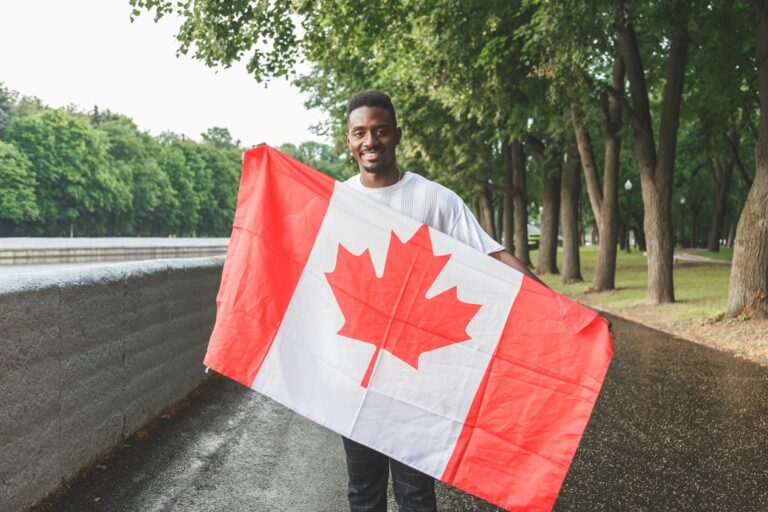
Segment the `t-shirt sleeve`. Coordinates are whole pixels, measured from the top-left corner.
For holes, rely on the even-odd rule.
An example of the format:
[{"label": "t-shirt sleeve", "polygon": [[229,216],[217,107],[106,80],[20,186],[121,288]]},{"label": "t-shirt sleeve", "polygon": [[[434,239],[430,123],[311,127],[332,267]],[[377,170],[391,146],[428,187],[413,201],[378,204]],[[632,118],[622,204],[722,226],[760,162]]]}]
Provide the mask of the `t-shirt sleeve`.
[{"label": "t-shirt sleeve", "polygon": [[486,254],[489,254],[504,250],[504,247],[496,241],[484,231],[475,217],[463,201],[457,196],[455,196],[456,202],[454,209],[453,222],[448,234],[454,238]]}]

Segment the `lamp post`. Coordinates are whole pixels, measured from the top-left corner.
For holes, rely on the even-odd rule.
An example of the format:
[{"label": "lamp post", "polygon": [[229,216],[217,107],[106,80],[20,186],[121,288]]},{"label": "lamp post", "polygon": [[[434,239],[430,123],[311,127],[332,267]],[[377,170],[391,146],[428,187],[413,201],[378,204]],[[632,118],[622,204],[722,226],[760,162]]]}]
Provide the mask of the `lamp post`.
[{"label": "lamp post", "polygon": [[685,206],[686,200],[684,196],[680,198],[681,212],[680,235],[680,245],[682,250],[684,244],[684,222]]},{"label": "lamp post", "polygon": [[[627,213],[628,218],[631,218],[630,207],[630,198],[629,194],[633,187],[632,183],[628,178],[624,184],[624,188],[626,193]],[[626,237],[625,244],[625,252],[628,253],[631,251],[629,235],[629,219],[625,224]]]}]

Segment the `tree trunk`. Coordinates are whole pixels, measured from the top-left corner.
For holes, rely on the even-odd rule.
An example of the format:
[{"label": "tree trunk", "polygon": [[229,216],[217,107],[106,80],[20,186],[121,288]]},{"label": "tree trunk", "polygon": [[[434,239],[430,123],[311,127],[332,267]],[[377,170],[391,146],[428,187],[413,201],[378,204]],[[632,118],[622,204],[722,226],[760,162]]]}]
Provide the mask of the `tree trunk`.
[{"label": "tree trunk", "polygon": [[695,248],[699,247],[698,242],[698,235],[697,228],[700,210],[698,206],[691,209],[690,239],[690,243],[689,247]]},{"label": "tree trunk", "polygon": [[737,219],[730,221],[727,240],[726,245],[729,249],[733,249],[735,239],[736,231]]},{"label": "tree trunk", "polygon": [[[602,190],[598,178],[591,139],[587,130],[582,121],[578,105],[572,105],[572,122],[582,163],[589,198],[600,235],[597,265],[591,289],[595,291],[614,290],[617,253],[618,221],[618,177],[620,165],[620,155],[621,139],[619,133],[622,121],[622,108],[618,96],[612,96],[604,107],[605,115],[605,152]],[[613,73],[613,84],[616,94],[623,94],[625,70],[622,57],[618,55],[614,60]]]},{"label": "tree trunk", "polygon": [[490,189],[484,187],[478,195],[479,200],[480,218],[479,220],[482,228],[486,231],[487,234],[495,240],[497,239],[495,226],[493,220],[493,210],[492,193]]},{"label": "tree trunk", "polygon": [[581,193],[580,189],[579,162],[578,152],[572,143],[568,145],[567,159],[564,165],[561,187],[561,219],[563,243],[563,266],[561,278],[562,283],[581,282],[583,279],[580,272],[580,258],[579,247],[580,243],[579,224],[579,202]]},{"label": "tree trunk", "polygon": [[558,233],[560,210],[561,178],[561,168],[559,158],[549,158],[544,167],[543,200],[542,222],[536,271],[539,274],[558,274],[557,261]]},{"label": "tree trunk", "polygon": [[648,280],[648,299],[653,304],[674,302],[673,273],[673,254],[674,246],[672,229],[671,202],[672,180],[689,38],[687,32],[687,20],[684,16],[676,20],[675,28],[669,38],[670,44],[666,81],[663,93],[658,151],[656,147],[644,70],[632,25],[627,21],[625,13],[620,9],[618,28],[620,49],[625,62],[632,101],[631,121],[635,153],[640,172],[645,215],[644,228],[647,246]]},{"label": "tree trunk", "polygon": [[633,214],[632,218],[634,219],[635,225],[635,231],[637,239],[638,250],[642,252],[646,252],[647,250],[645,233],[643,227],[643,220],[639,214]]},{"label": "tree trunk", "polygon": [[722,237],[723,227],[731,181],[734,169],[734,164],[733,160],[723,163],[718,160],[714,162],[713,177],[715,184],[715,206],[708,236],[707,250],[711,252],[719,252],[720,244],[720,240]]},{"label": "tree trunk", "polygon": [[511,254],[515,254],[514,233],[514,213],[513,198],[512,194],[505,194],[503,197],[503,243],[507,251]]},{"label": "tree trunk", "polygon": [[[617,230],[618,234],[617,238],[618,244],[618,248],[621,250],[626,251],[627,248],[625,243],[626,239],[625,235],[626,231],[626,224],[622,220],[618,220],[618,228]],[[601,245],[602,247],[602,242]]]},{"label": "tree trunk", "polygon": [[[514,203],[513,194],[507,193],[503,195],[503,243],[507,252],[511,254],[515,254],[514,232]],[[509,148],[509,144],[505,139],[502,143],[502,151],[504,170],[504,174],[507,186],[510,190],[514,190],[513,169],[510,156]]]},{"label": "tree trunk", "polygon": [[514,234],[515,256],[523,265],[531,266],[530,256],[528,246],[528,235],[527,228],[528,222],[527,203],[525,158],[522,143],[517,140],[513,140],[509,146],[509,157],[513,175],[513,180],[514,196],[513,200],[514,206]]},{"label": "tree trunk", "polygon": [[631,251],[630,235],[631,231],[630,226],[629,224],[625,224],[624,227],[623,235],[624,239],[624,250],[626,253],[630,253]]},{"label": "tree trunk", "polygon": [[728,303],[726,316],[731,317],[743,314],[761,318],[768,318],[768,216],[765,211],[768,200],[768,0],[754,0],[754,4],[757,12],[757,47],[756,51],[759,89],[760,113],[760,121],[755,149],[755,175],[739,220],[736,234],[733,259],[731,269]]}]

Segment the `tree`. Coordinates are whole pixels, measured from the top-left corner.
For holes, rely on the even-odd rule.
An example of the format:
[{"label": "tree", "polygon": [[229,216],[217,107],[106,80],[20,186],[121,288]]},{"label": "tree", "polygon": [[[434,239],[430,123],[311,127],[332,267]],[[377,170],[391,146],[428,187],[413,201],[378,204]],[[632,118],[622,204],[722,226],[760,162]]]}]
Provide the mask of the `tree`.
[{"label": "tree", "polygon": [[183,236],[194,236],[200,219],[200,198],[195,186],[195,170],[188,164],[184,145],[189,143],[177,136],[166,133],[160,137],[161,151],[158,161],[161,167],[168,176],[177,201],[177,205],[173,217],[168,219],[167,224],[172,233],[177,233]]},{"label": "tree", "polygon": [[547,144],[548,152],[542,142],[529,135],[529,147],[535,148],[541,159],[543,184],[541,224],[538,258],[535,270],[538,274],[558,274],[556,259],[558,243],[558,230],[560,215],[560,207],[562,160],[562,154],[559,152],[561,145],[556,143]]},{"label": "tree", "polygon": [[113,116],[108,120],[98,122],[97,126],[99,130],[106,134],[109,144],[110,166],[119,183],[120,202],[112,207],[113,223],[110,234],[125,233],[148,235],[159,235],[174,231],[173,223],[177,215],[178,203],[175,191],[168,176],[159,163],[162,147],[147,134],[139,131],[134,122],[124,116]]},{"label": "tree", "polygon": [[241,166],[241,151],[233,147],[229,148],[214,148],[205,152],[205,161],[213,176],[212,189],[211,191],[215,207],[210,220],[210,226],[202,233],[214,236],[229,236],[234,217],[236,205]]},{"label": "tree", "polygon": [[55,236],[74,235],[75,226],[85,234],[94,233],[104,216],[116,202],[117,188],[116,180],[108,171],[107,138],[95,129],[85,118],[56,110],[47,109],[33,115],[15,117],[7,129],[6,138],[26,155],[36,172],[37,186],[36,190],[41,224],[38,229],[42,235]]},{"label": "tree", "polygon": [[[647,243],[648,267],[648,298],[651,303],[674,302],[673,271],[673,249],[671,205],[674,166],[686,63],[690,38],[688,32],[688,17],[687,6],[681,1],[661,11],[671,22],[666,37],[669,42],[668,58],[658,136],[658,148],[655,141],[648,84],[634,25],[634,19],[623,2],[619,2],[617,13],[618,42],[629,82],[631,105],[626,105],[633,136],[634,149],[640,172],[643,200],[645,207],[644,229]],[[655,23],[663,23],[660,18]]]},{"label": "tree", "polygon": [[30,161],[13,145],[0,141],[0,235],[5,236],[14,234],[15,228],[19,223],[30,222],[38,219],[39,211],[36,203],[35,186],[35,178]]},{"label": "tree", "polygon": [[612,87],[615,94],[603,100],[605,135],[605,149],[601,187],[590,135],[582,119],[581,105],[575,100],[571,107],[571,117],[590,202],[600,235],[597,265],[591,289],[595,291],[613,290],[615,286],[615,279],[617,252],[618,222],[618,183],[620,164],[622,109],[619,99],[624,90],[624,65],[621,56],[614,57]]},{"label": "tree", "polygon": [[580,175],[579,171],[580,163],[578,153],[574,141],[567,146],[566,160],[563,166],[561,194],[561,219],[563,242],[563,266],[560,280],[565,283],[579,282],[583,280],[580,270],[580,263],[579,244],[580,240],[579,231],[579,202],[581,194],[580,187]]},{"label": "tree", "polygon": [[238,149],[241,144],[240,140],[234,140],[227,128],[217,127],[211,127],[201,135],[201,137],[203,144],[211,145],[215,147],[229,149]]},{"label": "tree", "polygon": [[357,168],[351,165],[347,165],[331,146],[313,141],[303,142],[298,146],[288,143],[279,146],[279,150],[300,161],[338,180],[342,181],[355,173]]},{"label": "tree", "polygon": [[0,139],[2,138],[5,130],[9,124],[14,114],[16,100],[18,95],[13,91],[7,88],[3,82],[0,82]]},{"label": "tree", "polygon": [[755,148],[755,175],[744,207],[737,228],[729,289],[727,316],[745,314],[763,318],[768,317],[768,216],[766,216],[766,206],[768,202],[768,0],[752,0],[757,19],[756,36],[757,40],[756,55],[760,106],[759,128]]},{"label": "tree", "polygon": [[13,114],[16,117],[25,117],[34,115],[46,110],[46,108],[42,101],[38,98],[33,96],[23,96],[16,102]]},{"label": "tree", "polygon": [[[525,110],[523,90],[539,79],[520,81],[522,62],[515,51],[514,22],[520,8],[519,2],[479,2],[447,4],[438,9],[434,5],[394,3],[386,9],[373,5],[344,2],[267,3],[251,6],[247,1],[224,6],[191,0],[180,3],[163,0],[132,0],[136,16],[143,10],[153,11],[157,17],[173,12],[185,19],[179,34],[182,54],[194,50],[194,56],[211,65],[228,66],[248,53],[248,67],[258,81],[287,74],[299,55],[313,63],[313,73],[297,81],[338,122],[343,116],[343,103],[352,91],[373,86],[398,91],[394,98],[403,111],[438,113],[426,129],[416,123],[409,123],[407,132],[419,149],[402,148],[403,161],[413,168],[425,166],[434,170],[430,177],[455,187],[466,196],[473,187],[470,176],[486,180],[499,173],[501,158],[497,143],[525,130],[525,117],[512,114]],[[422,144],[437,133],[442,140],[455,143],[440,154],[446,145]],[[352,12],[364,25],[348,23]],[[435,126],[439,117],[447,117],[451,122]],[[299,38],[295,21],[301,22],[303,32]],[[470,131],[467,124],[482,125],[480,130]],[[522,244],[517,251],[527,251],[527,244]],[[423,162],[408,159],[417,154]],[[466,94],[473,89],[481,94]]]}]

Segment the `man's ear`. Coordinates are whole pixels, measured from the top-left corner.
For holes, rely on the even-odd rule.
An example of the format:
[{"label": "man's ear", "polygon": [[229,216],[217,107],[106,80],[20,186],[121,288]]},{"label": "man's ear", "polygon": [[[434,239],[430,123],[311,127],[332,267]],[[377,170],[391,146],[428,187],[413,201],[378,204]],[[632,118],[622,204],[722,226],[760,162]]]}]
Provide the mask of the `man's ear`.
[{"label": "man's ear", "polygon": [[396,127],[396,144],[399,144],[402,136],[402,130],[400,127]]}]

